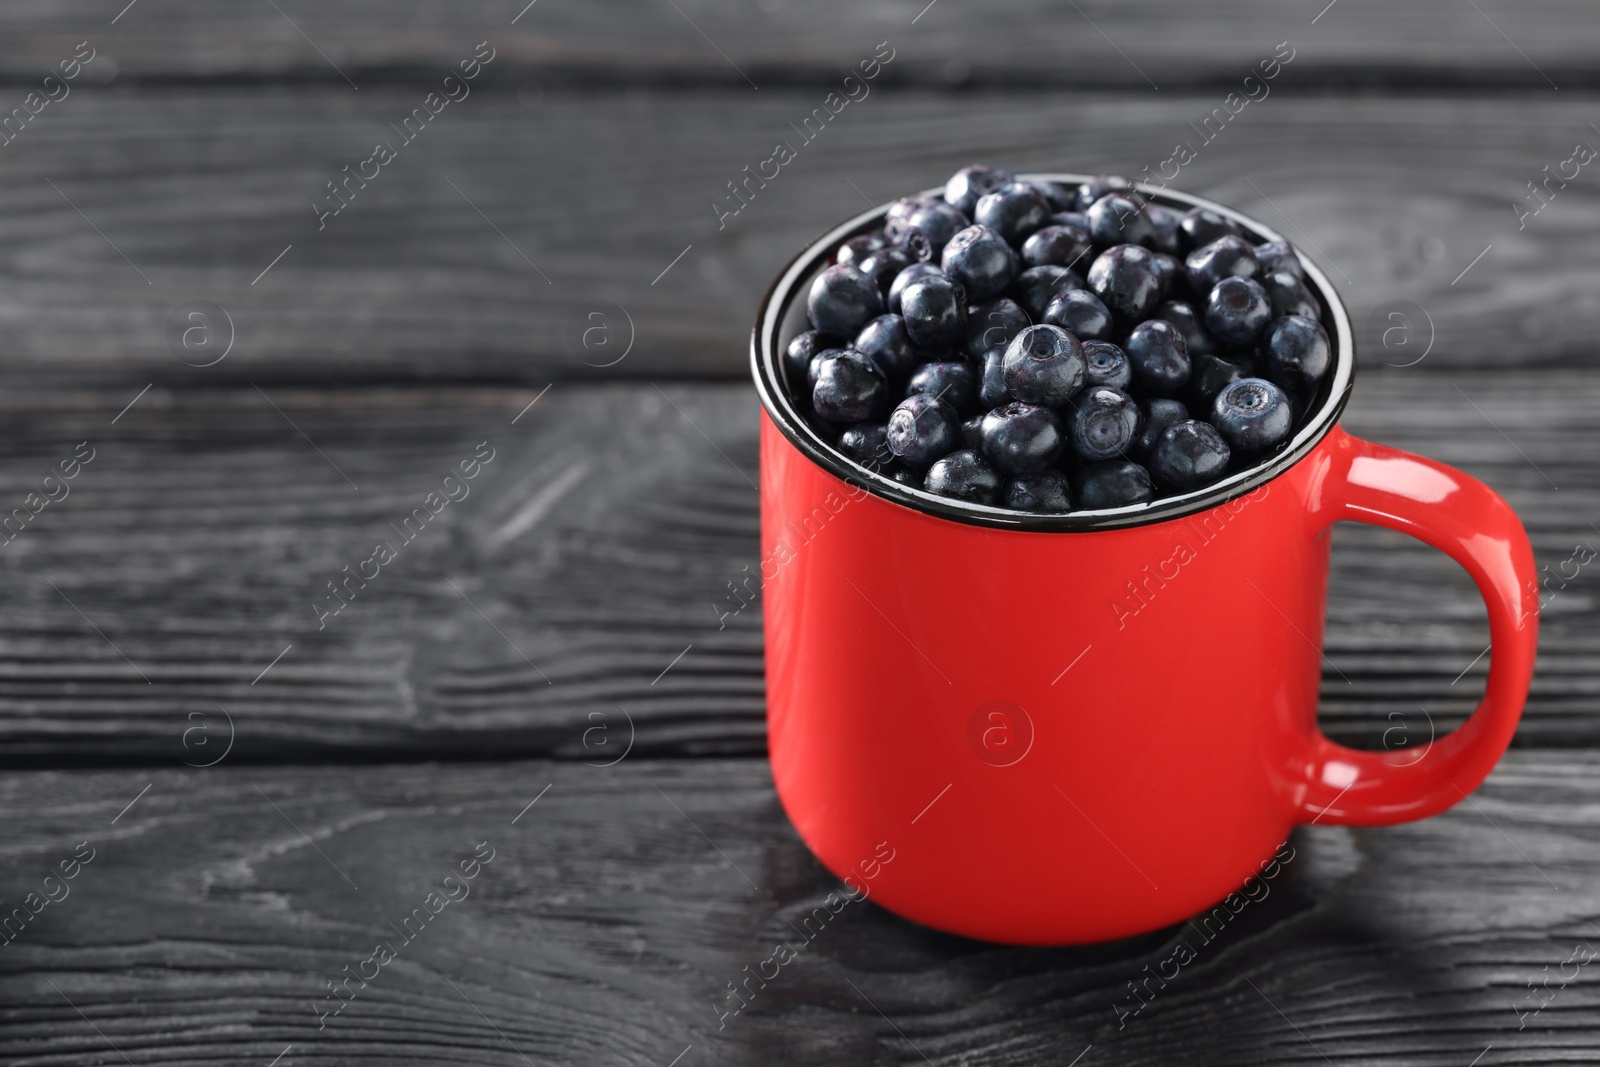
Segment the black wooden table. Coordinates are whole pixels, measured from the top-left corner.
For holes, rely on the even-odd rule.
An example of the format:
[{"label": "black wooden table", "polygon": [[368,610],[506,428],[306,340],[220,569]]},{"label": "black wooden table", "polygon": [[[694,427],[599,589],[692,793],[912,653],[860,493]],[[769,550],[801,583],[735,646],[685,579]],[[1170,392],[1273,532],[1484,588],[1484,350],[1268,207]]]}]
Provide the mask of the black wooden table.
[{"label": "black wooden table", "polygon": [[[611,3],[40,1],[1,7],[0,168],[0,512],[13,515],[0,551],[0,850],[0,1056],[14,1064],[963,1064],[1594,1063],[1600,1056],[1600,744],[1597,571],[1571,562],[1600,548],[1600,385],[1592,371],[1600,318],[1600,176],[1571,163],[1576,143],[1600,144],[1600,17],[1583,1],[1117,3],[636,0]],[[1429,822],[1380,830],[1301,829],[1286,871],[1154,997],[1133,992],[1184,933],[1076,949],[1018,950],[943,936],[853,904],[737,1016],[719,1018],[720,996],[836,887],[785,822],[765,764],[760,607],[720,620],[728,582],[758,558],[756,404],[745,374],[747,332],[763,287],[796,247],[827,225],[973,161],[1139,176],[1185,142],[1200,146],[1174,185],[1235,205],[1285,232],[1335,280],[1360,331],[1360,380],[1345,421],[1354,433],[1428,454],[1482,477],[1516,505],[1550,576],[1538,672],[1514,750],[1470,801]],[[1367,748],[1443,734],[1472,709],[1487,669],[1485,613],[1468,579],[1441,556],[1394,534],[1340,528],[1326,638],[1323,727]],[[881,44],[894,53],[881,75],[736,216],[726,190]],[[346,605],[328,591],[465,459],[479,476]],[[1203,144],[1197,130],[1260,60],[1293,53],[1270,88]]]}]

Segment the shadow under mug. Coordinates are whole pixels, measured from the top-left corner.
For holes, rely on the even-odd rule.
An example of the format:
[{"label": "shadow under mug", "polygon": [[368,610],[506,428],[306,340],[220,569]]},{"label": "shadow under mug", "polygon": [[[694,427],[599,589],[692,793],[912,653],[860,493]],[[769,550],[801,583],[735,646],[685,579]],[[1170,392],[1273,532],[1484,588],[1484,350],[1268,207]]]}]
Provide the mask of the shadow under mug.
[{"label": "shadow under mug", "polygon": [[[777,794],[803,841],[832,872],[897,914],[946,932],[1001,942],[1048,945],[1102,941],[1159,929],[1216,904],[1258,872],[1298,823],[1376,825],[1426,818],[1460,801],[1484,779],[1511,741],[1535,661],[1538,600],[1534,560],[1524,529],[1507,503],[1479,481],[1450,467],[1347,435],[1336,423],[1351,387],[1354,353],[1348,316],[1325,276],[1307,262],[1306,281],[1320,299],[1336,359],[1304,425],[1274,460],[1197,492],[1113,511],[1028,515],[936,497],[861,468],[839,455],[810,427],[783,387],[782,343],[802,328],[807,285],[843,239],[882,225],[880,208],[820,236],[787,267],[764,300],[752,341],[753,372],[764,410],[759,441],[769,749]],[[1326,739],[1316,723],[1332,523],[1346,519],[1403,531],[1449,554],[1474,578],[1487,604],[1493,650],[1485,694],[1474,714],[1452,734],[1387,752],[1353,750]],[[1202,205],[1236,221],[1255,241],[1279,239],[1261,224],[1202,198],[1140,187],[1147,199],[1179,211]],[[1071,184],[1083,176],[1042,175]]]}]

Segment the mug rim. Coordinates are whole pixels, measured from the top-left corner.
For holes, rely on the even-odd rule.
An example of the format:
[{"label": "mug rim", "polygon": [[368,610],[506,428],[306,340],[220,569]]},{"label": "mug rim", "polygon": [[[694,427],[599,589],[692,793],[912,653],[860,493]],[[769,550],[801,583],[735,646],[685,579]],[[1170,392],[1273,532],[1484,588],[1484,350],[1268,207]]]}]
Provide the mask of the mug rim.
[{"label": "mug rim", "polygon": [[[1287,447],[1271,459],[1198,490],[1120,508],[1049,513],[1023,512],[957,500],[905,485],[850,460],[821,437],[794,406],[785,389],[779,341],[784,319],[801,290],[843,241],[881,223],[893,201],[849,219],[816,237],[786,265],[764,295],[751,338],[752,374],[764,411],[784,437],[811,461],[842,480],[898,505],[932,517],[985,527],[1040,532],[1100,531],[1149,525],[1207,511],[1269,483],[1308,455],[1336,424],[1353,388],[1354,346],[1348,314],[1327,276],[1295,249],[1306,280],[1324,304],[1333,350],[1333,364],[1322,403],[1291,439]],[[1135,190],[1149,202],[1184,210],[1203,206],[1237,223],[1256,243],[1285,239],[1272,229],[1232,208],[1195,195],[1133,182]],[[1017,174],[1018,180],[1041,180],[1076,185],[1092,179],[1084,174]],[[942,187],[911,195],[942,195]]]}]

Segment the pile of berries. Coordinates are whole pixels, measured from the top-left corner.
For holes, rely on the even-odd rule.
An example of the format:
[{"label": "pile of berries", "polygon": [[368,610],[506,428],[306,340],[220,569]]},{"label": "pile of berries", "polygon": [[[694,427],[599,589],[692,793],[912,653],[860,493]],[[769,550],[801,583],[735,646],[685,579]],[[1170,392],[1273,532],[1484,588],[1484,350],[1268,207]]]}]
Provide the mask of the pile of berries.
[{"label": "pile of berries", "polygon": [[1265,461],[1288,442],[1333,360],[1330,342],[1296,252],[1283,240],[1252,245],[1234,221],[1203,207],[1179,215],[1140,197],[1123,177],[1103,176],[1073,187],[971,165],[950,178],[941,197],[912,197],[892,204],[881,231],[847,239],[811,287],[806,307],[810,326],[786,347],[785,374],[799,407],[847,458],[905,484],[963,501],[1034,512],[1116,508],[1192,491]]}]

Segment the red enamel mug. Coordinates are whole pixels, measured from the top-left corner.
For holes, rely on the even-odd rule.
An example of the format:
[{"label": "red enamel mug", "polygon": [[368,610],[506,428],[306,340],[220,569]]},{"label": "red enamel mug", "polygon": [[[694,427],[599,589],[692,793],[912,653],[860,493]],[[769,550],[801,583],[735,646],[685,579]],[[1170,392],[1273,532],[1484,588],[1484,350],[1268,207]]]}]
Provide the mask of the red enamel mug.
[{"label": "red enamel mug", "polygon": [[[933,496],[861,468],[835,452],[807,423],[782,386],[782,346],[804,327],[804,293],[842,240],[882,225],[883,209],[863,214],[819,238],[788,265],[765,299],[752,340],[753,371],[763,407],[760,460],[769,751],[777,794],[799,835],[827,868],[896,914],[950,933],[1013,944],[1056,945],[1102,941],[1164,928],[1221,901],[1264,866],[1297,823],[1376,825],[1426,818],[1459,802],[1485,778],[1512,739],[1535,661],[1538,599],[1534,560],[1524,529],[1507,502],[1475,478],[1436,462],[1350,436],[1337,423],[1351,386],[1354,354],[1349,318],[1325,276],[1304,264],[1337,356],[1303,426],[1275,459],[1200,491],[1116,510],[1032,516]],[[1316,722],[1332,523],[1345,519],[1404,531],[1452,556],[1475,580],[1488,607],[1493,655],[1484,696],[1464,726],[1419,748],[1363,752],[1329,741]],[[1169,191],[1140,188],[1149,199],[1181,212],[1199,204],[1235,220],[1257,241],[1279,236],[1222,205]]]}]

